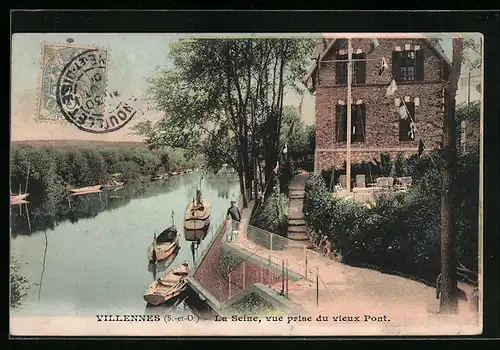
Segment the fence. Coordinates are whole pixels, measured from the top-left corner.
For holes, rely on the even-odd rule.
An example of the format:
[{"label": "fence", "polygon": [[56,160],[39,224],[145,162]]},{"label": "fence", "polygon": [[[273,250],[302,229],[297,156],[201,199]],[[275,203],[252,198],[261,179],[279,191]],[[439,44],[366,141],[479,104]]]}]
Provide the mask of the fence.
[{"label": "fence", "polygon": [[[298,242],[256,227],[249,225],[246,230],[232,237],[232,242],[236,245],[241,247],[251,252],[251,256],[257,256],[268,261],[270,268],[267,276],[265,270],[262,274],[263,283],[285,295],[288,296],[289,272],[290,271],[312,282],[316,291],[316,303],[319,305],[323,301],[327,299],[333,300],[333,296],[320,272],[321,268],[325,266],[326,258],[319,253],[305,246],[302,242]],[[235,295],[235,290],[243,290],[252,283],[256,283],[260,281],[247,277],[250,272],[255,276],[261,276],[258,270],[250,270],[246,267],[241,267],[230,274],[232,290],[230,294]]]},{"label": "fence", "polygon": [[261,283],[275,290],[284,296],[288,296],[288,267],[286,261],[269,255],[265,261],[262,257],[260,262],[252,261],[252,257],[257,257],[258,250],[238,263],[228,274],[227,279],[229,287],[228,298],[229,299],[250,287],[256,283]]},{"label": "fence", "polygon": [[203,258],[207,252],[212,246],[215,242],[216,236],[220,234],[222,238],[225,234],[221,234],[221,230],[227,232],[228,228],[228,224],[226,221],[226,217],[225,213],[220,215],[215,221],[213,216],[211,219],[211,223],[218,223],[218,226],[211,225],[208,229],[207,234],[204,240],[208,240],[210,244],[206,244],[202,250],[197,252],[197,258],[194,263],[192,270],[195,271],[200,264],[203,260]]}]

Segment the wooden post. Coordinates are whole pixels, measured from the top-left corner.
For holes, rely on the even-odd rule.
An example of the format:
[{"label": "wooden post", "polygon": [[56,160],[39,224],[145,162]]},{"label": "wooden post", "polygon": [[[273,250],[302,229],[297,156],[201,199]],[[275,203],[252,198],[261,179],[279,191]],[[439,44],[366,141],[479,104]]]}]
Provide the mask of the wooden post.
[{"label": "wooden post", "polygon": [[284,294],[285,288],[285,273],[284,260],[282,260],[282,276],[281,280],[282,278],[281,294]]},{"label": "wooden post", "polygon": [[305,268],[305,279],[307,279],[308,269],[308,264],[307,253],[307,249],[308,248],[304,247],[304,252]]},{"label": "wooden post", "polygon": [[288,298],[288,291],[289,275],[288,264],[288,260],[286,260],[286,295]]},{"label": "wooden post", "polygon": [[28,225],[31,233],[31,225],[30,220],[28,207],[27,203],[25,203],[27,217]]},{"label": "wooden post", "polygon": [[260,268],[260,273],[261,279],[261,283],[263,283],[263,267],[261,263]]},{"label": "wooden post", "polygon": [[245,262],[243,262],[242,265],[242,270],[243,268],[242,274],[243,282],[242,280],[243,290],[245,290],[245,284],[246,286],[245,279]]},{"label": "wooden post", "polygon": [[319,307],[319,279],[318,270],[316,267],[316,299],[317,307]]},{"label": "wooden post", "polygon": [[269,254],[268,259],[268,277],[269,287],[271,287],[272,283],[271,281],[272,279],[271,261],[271,257]]},{"label": "wooden post", "polygon": [[347,193],[349,196],[351,189],[351,135],[352,131],[351,120],[352,96],[351,95],[352,69],[352,53],[351,40],[352,39],[348,38],[348,60],[347,64],[348,68],[347,75],[347,121],[347,145],[346,168],[346,187]]}]

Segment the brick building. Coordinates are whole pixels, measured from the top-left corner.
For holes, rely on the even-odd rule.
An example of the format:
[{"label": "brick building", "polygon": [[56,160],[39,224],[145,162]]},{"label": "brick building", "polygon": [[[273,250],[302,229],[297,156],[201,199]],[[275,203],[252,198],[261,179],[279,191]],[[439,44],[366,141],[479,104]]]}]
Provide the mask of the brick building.
[{"label": "brick building", "polygon": [[[351,102],[351,163],[357,163],[379,159],[381,153],[388,153],[392,158],[399,152],[403,152],[408,156],[418,152],[419,140],[423,141],[427,150],[438,147],[442,141],[442,124],[444,113],[444,90],[450,67],[450,62],[440,47],[424,38],[352,38],[351,43],[353,52]],[[325,39],[323,43],[317,47],[315,53],[316,60],[303,81],[310,93],[315,94],[316,104],[316,134],[315,173],[333,167],[340,168],[346,158],[347,120],[347,39]],[[386,96],[386,91],[394,78],[397,88],[393,95]],[[401,118],[400,110],[403,106],[411,118]],[[409,133],[412,122],[416,129],[413,134]]]}]

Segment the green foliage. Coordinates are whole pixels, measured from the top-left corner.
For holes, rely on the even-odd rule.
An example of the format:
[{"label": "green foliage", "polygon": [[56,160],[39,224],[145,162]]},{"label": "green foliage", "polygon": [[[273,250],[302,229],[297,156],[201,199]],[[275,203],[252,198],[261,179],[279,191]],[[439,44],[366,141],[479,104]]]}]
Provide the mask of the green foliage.
[{"label": "green foliage", "polygon": [[[313,171],[314,165],[315,139],[315,125],[305,125],[299,116],[297,108],[290,106],[285,106],[282,121],[283,125],[280,138],[282,143],[287,142],[287,157],[296,168],[302,168],[308,171]],[[293,123],[293,129],[289,139],[286,138],[292,125]]]},{"label": "green foliage", "polygon": [[384,153],[383,153],[381,154],[380,155],[380,162],[378,165],[381,171],[383,176],[389,176],[393,167],[393,163],[389,155]]},{"label": "green foliage", "polygon": [[240,300],[234,304],[224,312],[229,316],[234,315],[261,316],[269,315],[273,315],[284,314],[276,309],[273,305],[256,294],[255,293],[251,293]]},{"label": "green foliage", "polygon": [[[229,38],[224,40],[194,39],[181,40],[171,45],[169,54],[174,66],[170,69],[158,70],[149,81],[151,98],[159,110],[165,112],[165,117],[156,123],[144,122],[135,127],[137,133],[144,136],[149,146],[153,148],[165,145],[188,149],[199,154],[203,154],[206,168],[216,172],[224,164],[228,164],[240,174],[252,174],[252,162],[249,155],[263,159],[266,178],[276,163],[283,118],[283,96],[285,89],[298,88],[310,54],[315,46],[315,40],[299,38],[258,38],[236,39]],[[251,179],[246,176],[247,188]]]},{"label": "green foliage", "polygon": [[[432,154],[432,160],[425,158],[407,160],[412,164],[405,164],[416,176],[415,184],[407,193],[381,195],[369,206],[331,196],[322,177],[316,176],[310,177],[306,184],[306,197],[304,201],[305,218],[309,226],[317,232],[328,234],[334,247],[342,256],[344,261],[350,264],[369,264],[385,270],[404,273],[430,281],[434,280],[439,271],[440,266],[439,257],[440,225],[441,167],[443,162],[439,152]],[[456,207],[457,255],[460,262],[469,268],[478,269],[478,215],[479,155],[475,153],[459,157],[456,184]]]},{"label": "green foliage", "polygon": [[270,232],[284,236],[285,236],[288,228],[288,222],[289,200],[286,194],[280,192],[278,186],[275,186],[271,194],[257,210],[251,220],[250,224]]},{"label": "green foliage", "polygon": [[34,199],[46,203],[56,203],[65,192],[67,186],[80,187],[106,183],[110,178],[110,174],[121,173],[122,179],[127,182],[137,181],[142,177],[152,175],[159,171],[169,172],[189,169],[202,164],[202,159],[198,157],[187,158],[185,152],[175,149],[167,148],[151,151],[144,147],[133,147],[129,148],[111,147],[102,149],[97,147],[78,147],[63,149],[48,147],[23,146],[14,146],[11,151],[11,193],[19,193],[19,185],[24,194],[29,169],[28,193],[30,193],[30,200]]},{"label": "green foliage", "polygon": [[23,300],[25,299],[29,290],[29,283],[28,279],[24,277],[19,274],[19,264],[15,258],[11,256],[10,261],[10,308],[18,308],[22,307]]},{"label": "green foliage", "polygon": [[398,177],[408,176],[408,170],[406,166],[405,160],[405,156],[403,152],[398,152],[394,161],[395,176]]}]

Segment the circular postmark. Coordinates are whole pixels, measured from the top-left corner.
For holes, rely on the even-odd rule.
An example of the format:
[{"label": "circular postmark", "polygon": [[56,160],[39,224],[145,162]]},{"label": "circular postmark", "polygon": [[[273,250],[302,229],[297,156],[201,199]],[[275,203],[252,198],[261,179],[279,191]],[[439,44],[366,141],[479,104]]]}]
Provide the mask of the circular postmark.
[{"label": "circular postmark", "polygon": [[111,108],[111,112],[105,113],[109,106],[106,105],[106,77],[107,55],[106,51],[95,49],[91,49],[83,52],[75,57],[65,65],[60,74],[56,89],[56,100],[61,112],[68,121],[84,131],[91,133],[107,133],[119,130],[125,126],[134,116],[138,111],[128,104],[123,102],[118,103],[115,108]]}]

